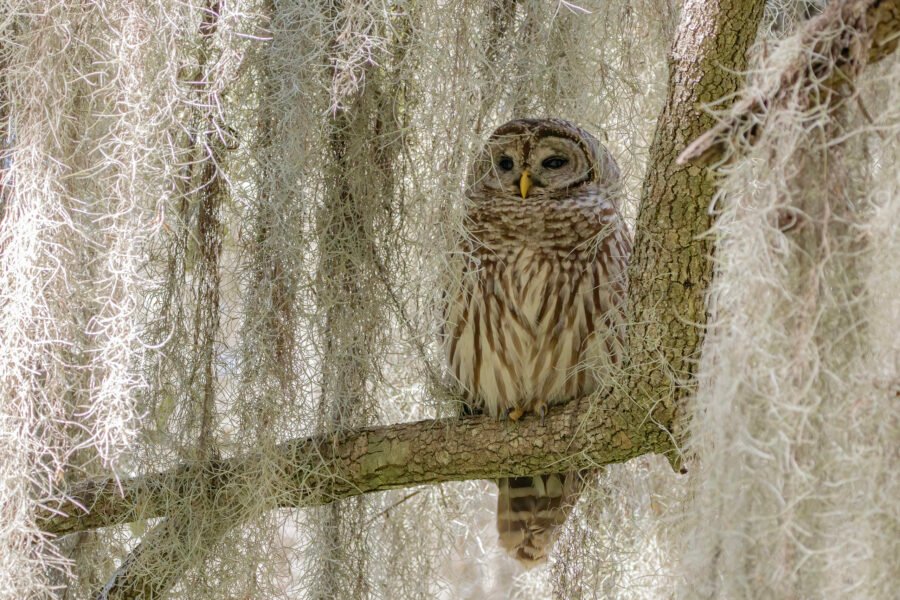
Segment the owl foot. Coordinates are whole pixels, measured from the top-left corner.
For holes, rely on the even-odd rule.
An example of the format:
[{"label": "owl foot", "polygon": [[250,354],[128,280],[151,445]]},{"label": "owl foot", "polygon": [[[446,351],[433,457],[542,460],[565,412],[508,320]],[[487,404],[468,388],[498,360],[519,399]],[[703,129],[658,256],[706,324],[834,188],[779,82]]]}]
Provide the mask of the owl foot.
[{"label": "owl foot", "polygon": [[540,417],[540,423],[543,428],[545,421],[546,415],[548,411],[546,404],[541,404],[537,411]]},{"label": "owl foot", "polygon": [[508,419],[515,422],[519,420],[523,416],[525,411],[519,407],[510,407],[505,410],[503,414],[503,419]]}]

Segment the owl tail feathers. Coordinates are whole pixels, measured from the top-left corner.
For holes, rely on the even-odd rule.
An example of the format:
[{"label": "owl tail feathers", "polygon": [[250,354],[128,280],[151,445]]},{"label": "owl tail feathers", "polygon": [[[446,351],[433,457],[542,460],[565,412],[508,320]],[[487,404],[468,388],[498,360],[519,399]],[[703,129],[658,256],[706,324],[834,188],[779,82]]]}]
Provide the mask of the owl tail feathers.
[{"label": "owl tail feathers", "polygon": [[526,568],[531,568],[545,562],[559,533],[560,528],[572,510],[583,485],[582,475],[577,472],[500,479],[498,483],[499,489],[497,515],[497,525],[500,545]]}]

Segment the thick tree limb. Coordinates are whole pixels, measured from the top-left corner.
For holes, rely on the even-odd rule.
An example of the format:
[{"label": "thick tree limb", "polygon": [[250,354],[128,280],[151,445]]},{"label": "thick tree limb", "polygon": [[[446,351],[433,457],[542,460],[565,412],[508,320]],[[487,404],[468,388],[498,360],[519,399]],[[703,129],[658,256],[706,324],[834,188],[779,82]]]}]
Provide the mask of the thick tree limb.
[{"label": "thick tree limb", "polygon": [[94,528],[165,516],[175,507],[183,506],[195,497],[216,497],[220,503],[223,494],[240,496],[253,490],[261,462],[267,462],[282,473],[283,486],[273,492],[273,507],[297,507],[317,505],[365,493],[454,480],[485,479],[556,470],[580,469],[627,460],[640,454],[670,450],[669,442],[647,434],[657,427],[630,428],[612,395],[600,400],[586,398],[552,410],[542,426],[538,418],[527,418],[515,423],[484,417],[434,420],[363,429],[337,438],[324,436],[295,440],[280,445],[275,456],[250,455],[222,461],[199,463],[175,470],[117,482],[112,478],[85,481],[71,489],[66,500],[45,507],[37,516],[39,526],[48,533],[63,535]]},{"label": "thick tree limb", "polygon": [[[246,456],[218,462],[207,462],[178,470],[123,482],[121,493],[113,480],[85,482],[72,492],[72,500],[40,516],[46,531],[63,534],[83,529],[162,516],[169,516],[142,539],[96,597],[101,600],[159,597],[173,585],[188,564],[201,560],[206,551],[216,545],[230,528],[246,519],[245,499],[259,497],[258,484],[261,460],[281,474],[265,480],[280,487],[267,489],[271,507],[296,507],[320,504],[365,493],[422,484],[584,468],[624,461],[641,454],[671,450],[669,439],[649,434],[658,432],[658,426],[649,421],[639,422],[643,428],[629,428],[616,398],[611,395],[600,400],[587,398],[553,409],[543,425],[535,416],[514,423],[486,417],[424,421],[362,430],[334,439],[323,436],[281,444],[275,457]],[[662,438],[662,448],[652,444]]]},{"label": "thick tree limb", "polygon": [[783,68],[773,87],[767,90],[750,86],[719,123],[695,139],[679,156],[679,165],[694,161],[704,164],[714,162],[726,149],[740,141],[751,148],[759,138],[766,125],[766,114],[771,110],[799,98],[808,108],[826,103],[830,104],[854,91],[853,82],[866,65],[877,62],[897,50],[900,40],[900,0],[850,0],[830,4],[822,14],[808,22],[798,34],[800,41],[796,57]]},{"label": "thick tree limb", "polygon": [[667,100],[657,124],[644,183],[629,274],[629,340],[627,346],[630,365],[625,385],[631,394],[665,430],[674,431],[682,400],[692,395],[704,328],[707,320],[706,294],[712,277],[712,239],[707,234],[713,219],[708,209],[715,191],[714,182],[701,167],[680,165],[675,162],[684,145],[714,125],[714,119],[702,109],[704,104],[735,94],[743,82],[740,73],[747,68],[747,51],[755,40],[764,5],[764,0],[686,0],[671,52]]}]

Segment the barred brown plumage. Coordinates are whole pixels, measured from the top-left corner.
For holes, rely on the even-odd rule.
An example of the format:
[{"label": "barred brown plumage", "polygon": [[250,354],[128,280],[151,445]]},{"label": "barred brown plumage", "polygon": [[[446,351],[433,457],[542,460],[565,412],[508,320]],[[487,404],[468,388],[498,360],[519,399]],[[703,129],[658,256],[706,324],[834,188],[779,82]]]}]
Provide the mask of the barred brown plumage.
[{"label": "barred brown plumage", "polygon": [[[605,383],[604,370],[620,361],[624,322],[622,315],[630,241],[617,205],[620,192],[618,168],[609,153],[592,135],[564,120],[514,120],[496,129],[471,171],[465,227],[467,235],[461,239],[454,283],[448,291],[445,320],[448,366],[471,411],[517,419],[527,411],[543,415],[546,407],[589,394]],[[585,473],[572,472],[500,479],[497,521],[501,546],[529,567],[545,560],[561,525],[577,499]]]}]

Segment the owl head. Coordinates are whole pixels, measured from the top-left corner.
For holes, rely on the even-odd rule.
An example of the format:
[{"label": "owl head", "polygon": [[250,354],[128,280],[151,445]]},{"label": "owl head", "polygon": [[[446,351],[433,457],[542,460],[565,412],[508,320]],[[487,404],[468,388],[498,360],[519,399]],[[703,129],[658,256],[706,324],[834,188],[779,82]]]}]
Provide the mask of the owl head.
[{"label": "owl head", "polygon": [[559,119],[517,119],[506,123],[495,130],[470,172],[469,188],[471,197],[514,197],[522,201],[567,197],[578,193],[582,187],[595,191],[599,188],[608,188],[607,197],[615,198],[618,194],[612,193],[618,186],[620,177],[618,167],[604,146],[591,134],[567,121]]}]

